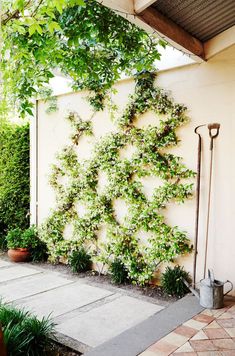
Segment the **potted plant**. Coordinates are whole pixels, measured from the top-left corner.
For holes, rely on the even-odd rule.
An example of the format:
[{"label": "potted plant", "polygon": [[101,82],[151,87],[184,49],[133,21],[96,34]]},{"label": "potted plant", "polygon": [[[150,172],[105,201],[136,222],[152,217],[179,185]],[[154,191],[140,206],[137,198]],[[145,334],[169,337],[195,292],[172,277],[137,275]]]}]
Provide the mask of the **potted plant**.
[{"label": "potted plant", "polygon": [[8,253],[9,258],[14,262],[25,262],[29,260],[31,256],[31,252],[30,251],[31,249],[36,247],[38,242],[37,233],[37,232],[34,226],[31,227],[24,231],[18,228],[9,231],[6,238],[7,241]]}]

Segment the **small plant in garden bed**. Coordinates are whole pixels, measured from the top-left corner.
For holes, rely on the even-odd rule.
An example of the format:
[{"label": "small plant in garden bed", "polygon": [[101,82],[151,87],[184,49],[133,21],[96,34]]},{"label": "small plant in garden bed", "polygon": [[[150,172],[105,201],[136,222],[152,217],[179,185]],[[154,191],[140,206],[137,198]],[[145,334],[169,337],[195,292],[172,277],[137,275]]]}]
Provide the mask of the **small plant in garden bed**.
[{"label": "small plant in garden bed", "polygon": [[72,251],[71,255],[69,257],[69,265],[71,268],[73,273],[76,273],[85,272],[91,269],[91,257],[88,253],[84,248],[80,248],[80,249]]},{"label": "small plant in garden bed", "polygon": [[124,265],[120,260],[116,259],[111,263],[110,268],[111,281],[116,284],[123,284],[131,281],[129,279],[128,276],[128,272]]},{"label": "small plant in garden bed", "polygon": [[187,293],[189,292],[189,290],[185,285],[183,281],[184,278],[190,284],[191,280],[189,273],[184,270],[183,268],[178,265],[172,268],[168,266],[165,271],[162,275],[161,281],[163,289],[166,293],[173,296],[182,297]]},{"label": "small plant in garden bed", "polygon": [[47,318],[43,318],[40,322],[37,318],[26,311],[17,309],[15,307],[1,303],[0,306],[0,318],[2,326],[4,338],[4,342],[6,347],[8,356],[38,356],[45,355],[45,350],[51,347],[52,343],[50,338],[54,335],[54,323]]}]

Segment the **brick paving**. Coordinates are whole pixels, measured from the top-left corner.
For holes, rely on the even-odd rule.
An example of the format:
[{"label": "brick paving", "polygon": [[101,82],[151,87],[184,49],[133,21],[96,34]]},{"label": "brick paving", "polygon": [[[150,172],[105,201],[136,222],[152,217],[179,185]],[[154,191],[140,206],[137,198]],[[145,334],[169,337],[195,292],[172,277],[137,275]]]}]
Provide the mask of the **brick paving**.
[{"label": "brick paving", "polygon": [[228,305],[221,309],[215,310],[206,309],[192,318],[152,345],[138,356],[166,356],[170,355],[177,356],[235,356],[235,302],[228,302]]}]

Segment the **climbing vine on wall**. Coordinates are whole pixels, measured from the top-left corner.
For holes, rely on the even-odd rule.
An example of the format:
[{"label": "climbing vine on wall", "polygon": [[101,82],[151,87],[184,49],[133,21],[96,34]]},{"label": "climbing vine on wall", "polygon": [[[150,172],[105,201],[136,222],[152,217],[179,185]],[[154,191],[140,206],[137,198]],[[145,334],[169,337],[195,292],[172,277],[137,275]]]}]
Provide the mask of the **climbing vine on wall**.
[{"label": "climbing vine on wall", "polygon": [[[194,173],[183,164],[181,158],[165,151],[169,148],[178,144],[176,129],[187,122],[186,109],[183,105],[177,104],[162,90],[154,85],[155,74],[147,72],[136,76],[135,92],[130,96],[129,103],[121,116],[116,121],[117,131],[105,135],[96,144],[91,158],[82,162],[78,160],[76,148],[82,135],[92,135],[92,120],[83,121],[77,113],[70,113],[68,119],[74,130],[70,145],[64,148],[57,158],[57,163],[52,168],[50,182],[56,192],[57,200],[57,207],[41,227],[41,237],[47,243],[52,261],[56,261],[62,257],[67,258],[71,251],[82,245],[92,251],[93,260],[98,260],[108,265],[116,258],[126,267],[130,279],[135,283],[144,284],[152,278],[157,266],[163,261],[171,261],[178,256],[190,252],[191,248],[186,233],[182,231],[176,226],[169,226],[166,222],[162,210],[172,201],[182,203],[192,195],[192,183],[186,183],[186,179],[194,177]],[[162,180],[162,185],[154,190],[152,198],[148,200],[143,191],[143,187],[138,177],[155,176]],[[160,118],[158,126],[149,126],[145,128],[139,128],[135,126],[135,121],[147,111],[151,111]],[[129,207],[127,216],[122,224],[116,220],[113,201],[119,198],[123,199]],[[135,146],[136,150],[130,159],[120,157],[120,150],[129,144]],[[98,189],[98,182],[99,172],[105,172],[109,182],[101,194]],[[98,238],[99,229],[105,224],[107,231],[106,243],[101,243]],[[86,205],[86,213],[83,217],[79,215],[77,205],[80,201]],[[138,236],[140,231],[149,232],[146,243],[141,242]],[[65,239],[64,234],[66,226],[72,226],[73,233],[69,239]],[[66,183],[62,180],[66,176]]]}]

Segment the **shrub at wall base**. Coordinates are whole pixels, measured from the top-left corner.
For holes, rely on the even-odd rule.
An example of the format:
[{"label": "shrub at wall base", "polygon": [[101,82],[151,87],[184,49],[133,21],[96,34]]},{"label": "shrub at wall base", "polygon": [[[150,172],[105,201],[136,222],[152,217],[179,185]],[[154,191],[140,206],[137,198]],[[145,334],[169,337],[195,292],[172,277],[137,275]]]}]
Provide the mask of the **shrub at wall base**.
[{"label": "shrub at wall base", "polygon": [[8,123],[3,123],[1,120],[0,125],[0,207],[0,230],[1,248],[6,248],[4,237],[9,229],[19,228],[23,229],[29,227],[29,204],[30,200],[29,163],[29,124],[19,125],[15,125]]}]

